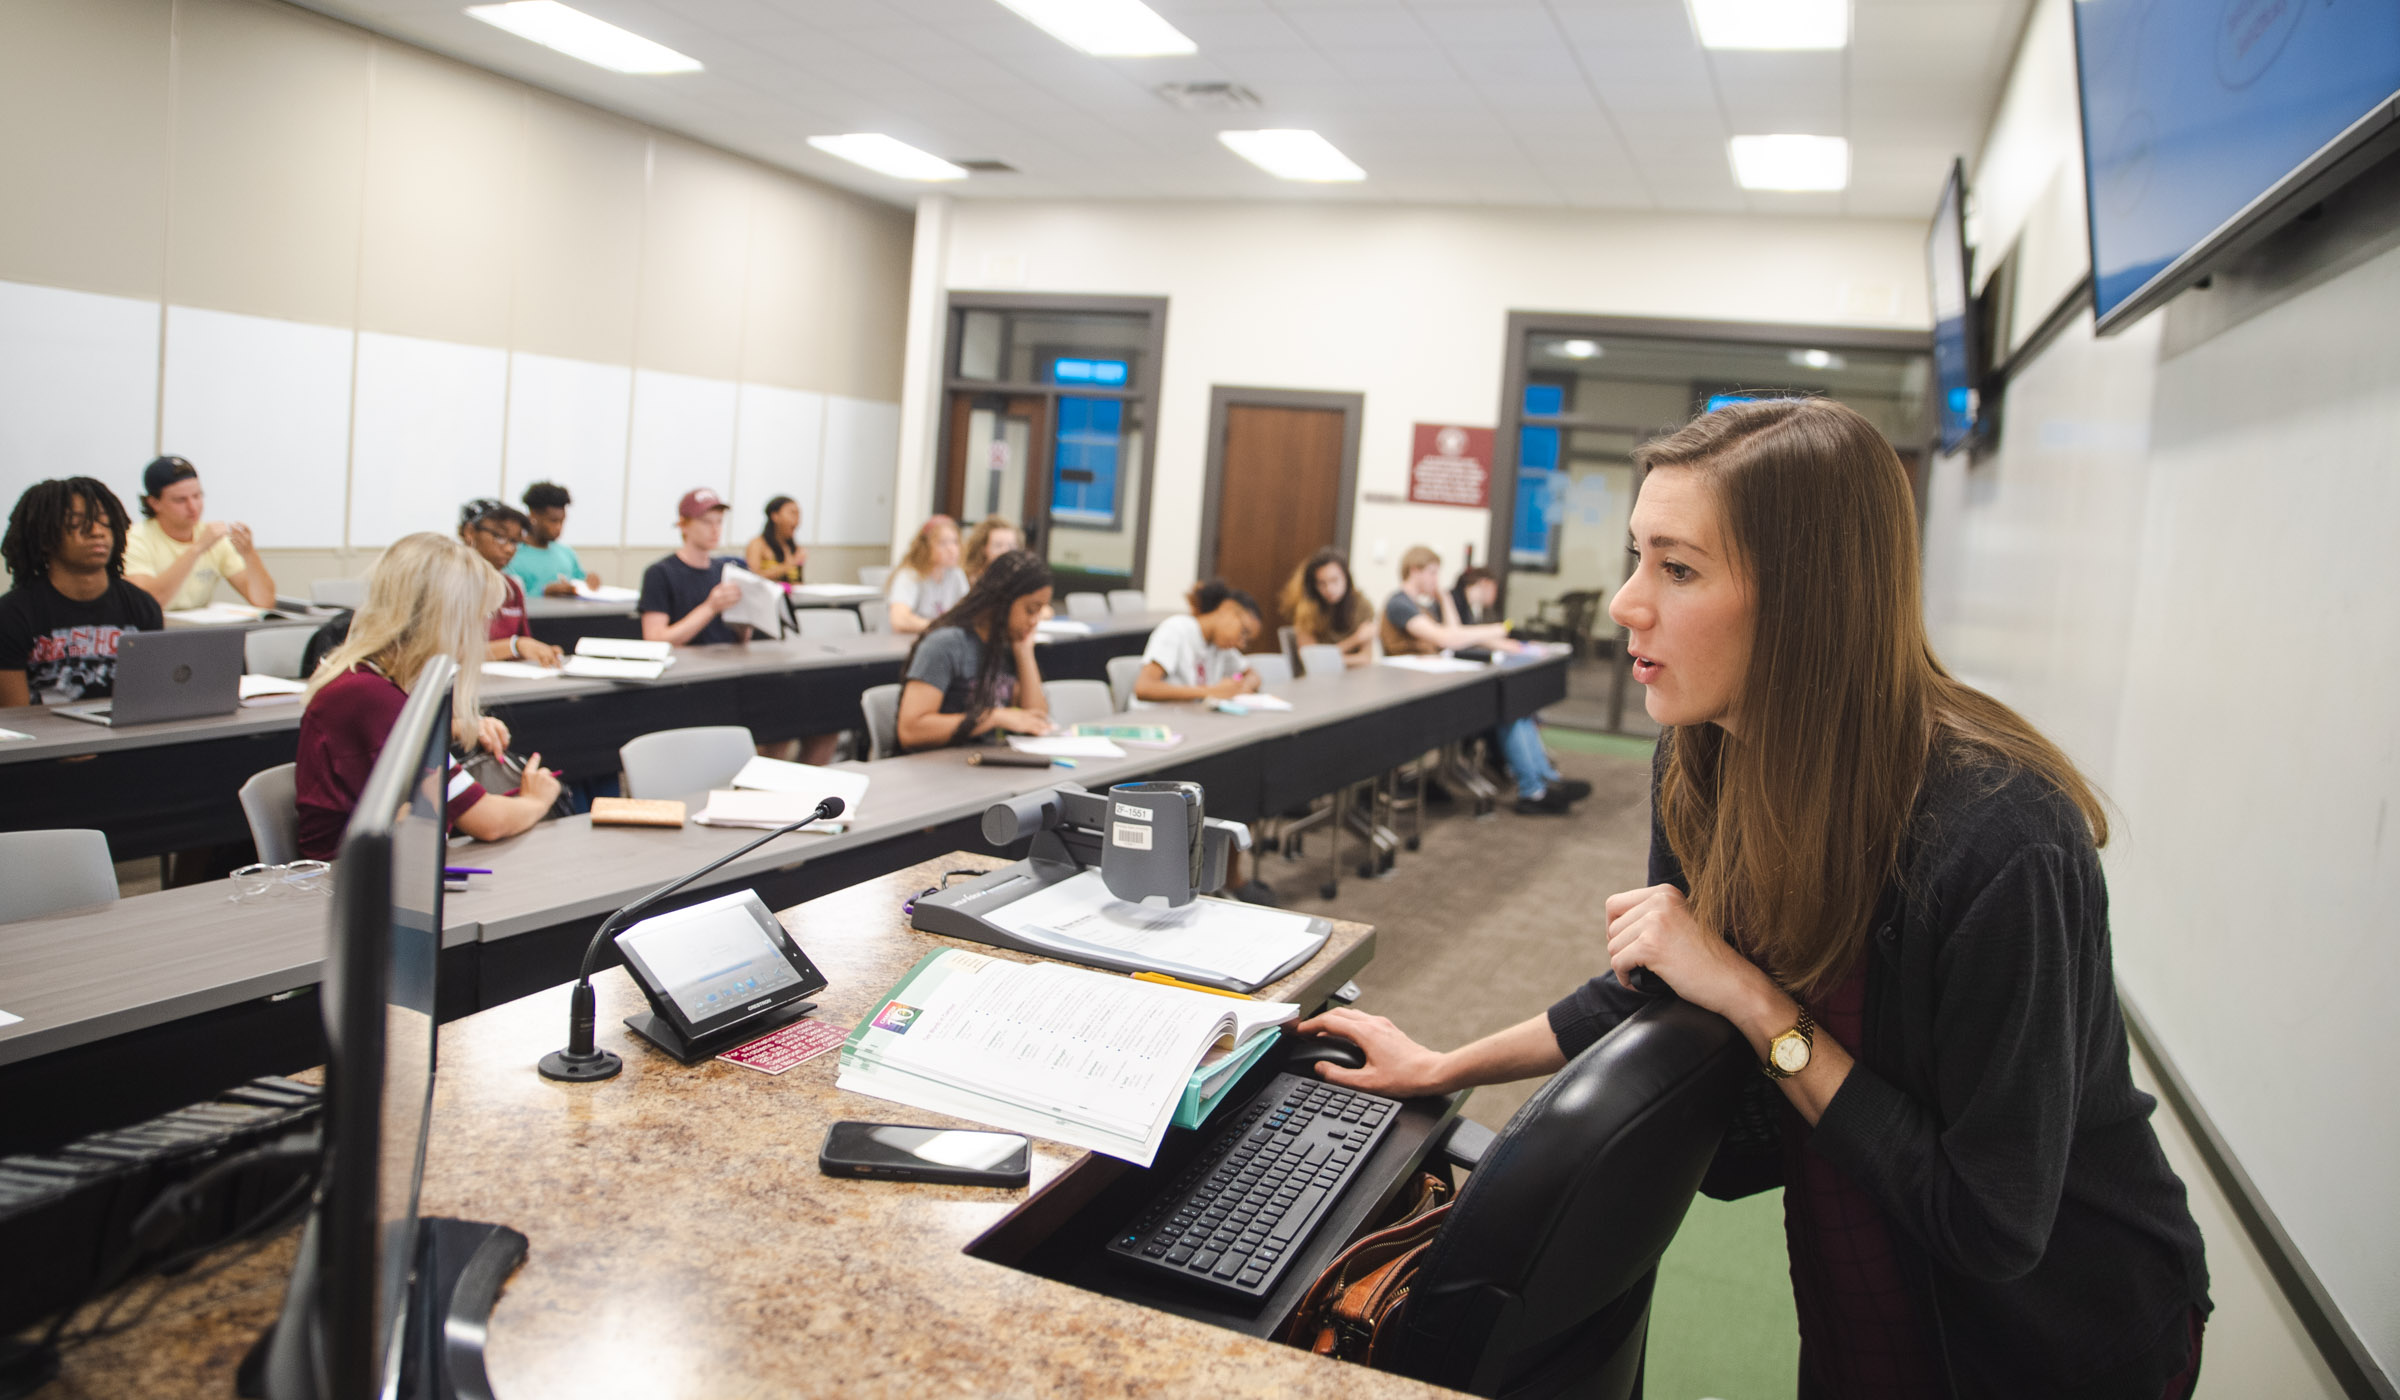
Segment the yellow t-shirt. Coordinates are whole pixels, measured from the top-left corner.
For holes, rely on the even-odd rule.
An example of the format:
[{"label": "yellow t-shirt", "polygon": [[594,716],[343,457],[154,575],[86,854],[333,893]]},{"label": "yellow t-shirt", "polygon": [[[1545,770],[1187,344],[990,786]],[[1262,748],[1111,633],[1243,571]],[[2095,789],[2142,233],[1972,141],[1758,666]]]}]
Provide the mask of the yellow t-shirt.
[{"label": "yellow t-shirt", "polygon": [[[229,537],[220,540],[197,561],[179,589],[165,605],[169,611],[203,607],[213,599],[218,581],[244,569],[240,556]],[[188,546],[171,538],[155,518],[144,518],[129,530],[124,564],[126,573],[155,577],[167,572]]]}]

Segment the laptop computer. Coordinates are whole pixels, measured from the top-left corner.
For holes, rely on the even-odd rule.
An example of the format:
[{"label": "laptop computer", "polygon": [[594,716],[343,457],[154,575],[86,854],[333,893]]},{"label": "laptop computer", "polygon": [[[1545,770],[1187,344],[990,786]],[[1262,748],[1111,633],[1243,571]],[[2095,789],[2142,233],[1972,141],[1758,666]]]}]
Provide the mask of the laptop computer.
[{"label": "laptop computer", "polygon": [[119,639],[113,699],[57,707],[53,713],[112,727],[226,715],[238,710],[245,651],[245,630],[231,627],[180,629],[124,633]]}]

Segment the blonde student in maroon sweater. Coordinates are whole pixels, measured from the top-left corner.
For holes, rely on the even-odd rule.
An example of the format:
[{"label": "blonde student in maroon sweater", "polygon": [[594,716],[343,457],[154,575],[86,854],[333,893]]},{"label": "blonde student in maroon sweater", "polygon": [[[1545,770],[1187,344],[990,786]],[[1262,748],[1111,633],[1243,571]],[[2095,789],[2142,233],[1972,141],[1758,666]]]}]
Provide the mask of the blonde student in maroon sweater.
[{"label": "blonde student in maroon sweater", "polygon": [[447,819],[454,829],[488,842],[529,830],[559,796],[559,779],[531,755],[518,794],[489,793],[467,773],[459,756],[480,748],[504,755],[510,742],[507,726],[478,712],[477,695],[490,622],[508,592],[499,573],[461,541],[422,532],[402,538],[386,551],[369,576],[367,602],[355,613],[347,639],[321,662],[311,679],[299,733],[296,772],[297,846],[306,858],[330,859],[411,687],[432,657],[449,655],[459,667],[453,687],[454,750],[447,777]]}]

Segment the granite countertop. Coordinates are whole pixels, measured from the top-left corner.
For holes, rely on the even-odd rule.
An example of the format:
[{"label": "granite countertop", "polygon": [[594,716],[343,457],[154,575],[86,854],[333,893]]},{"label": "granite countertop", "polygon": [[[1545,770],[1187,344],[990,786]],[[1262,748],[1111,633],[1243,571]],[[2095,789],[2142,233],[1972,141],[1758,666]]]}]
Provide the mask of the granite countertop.
[{"label": "granite countertop", "polygon": [[[537,1075],[535,1061],[564,1042],[568,988],[558,987],[444,1026],[421,1213],[508,1224],[529,1236],[531,1252],[494,1309],[487,1363],[499,1400],[611,1396],[1079,1396],[1244,1395],[1359,1397],[1450,1394],[1414,1381],[1354,1367],[1072,1287],[965,1254],[965,1248],[1086,1155],[1079,1149],[1035,1138],[1030,1188],[1011,1190],[825,1178],[814,1160],[828,1123],[844,1118],[944,1123],[940,1115],[835,1090],[836,1051],[774,1076],[714,1060],[687,1069],[635,1039],[620,1022],[643,1001],[620,969],[600,976],[601,1044],[626,1056],[623,1075],[595,1085],[556,1084]],[[273,1315],[293,1246],[289,1234],[131,1333],[76,1351],[51,1396],[226,1395],[240,1352]],[[782,920],[829,980],[815,1016],[847,1029],[928,949],[947,944],[1018,957],[905,929],[899,902],[954,869],[994,867],[990,858],[952,855],[793,908]],[[1294,995],[1373,935],[1362,925],[1340,924],[1318,959],[1260,995]]]}]

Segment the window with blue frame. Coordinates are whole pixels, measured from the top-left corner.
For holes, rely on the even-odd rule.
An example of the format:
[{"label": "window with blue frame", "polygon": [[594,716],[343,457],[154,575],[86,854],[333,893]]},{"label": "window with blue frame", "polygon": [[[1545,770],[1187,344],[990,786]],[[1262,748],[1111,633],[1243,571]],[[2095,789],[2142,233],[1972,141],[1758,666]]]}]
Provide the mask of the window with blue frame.
[{"label": "window with blue frame", "polygon": [[[1562,493],[1561,458],[1564,434],[1558,427],[1522,426],[1519,434],[1516,489],[1510,553],[1511,567],[1548,572],[1557,570],[1559,559],[1559,503]],[[1528,417],[1555,416],[1564,413],[1565,385],[1553,383],[1531,383],[1526,386],[1522,412]]]},{"label": "window with blue frame", "polygon": [[1058,400],[1050,514],[1053,523],[1114,529],[1119,523],[1119,476],[1123,453],[1124,402],[1118,400],[1062,397]]}]

